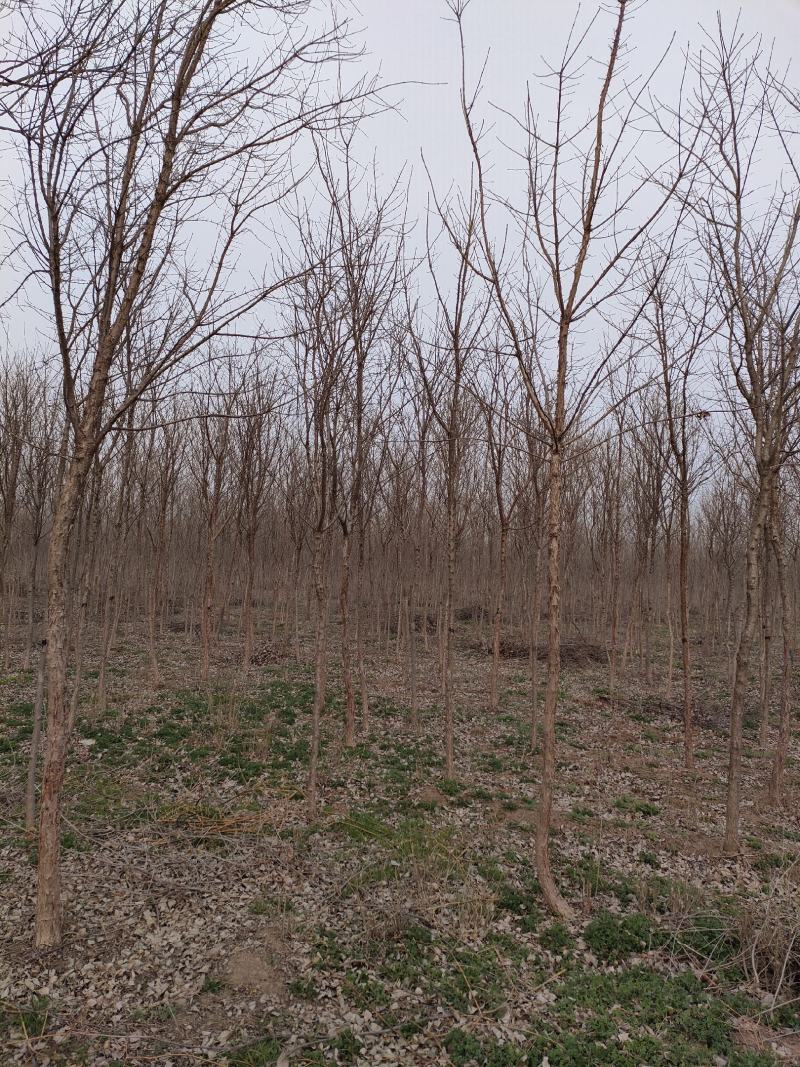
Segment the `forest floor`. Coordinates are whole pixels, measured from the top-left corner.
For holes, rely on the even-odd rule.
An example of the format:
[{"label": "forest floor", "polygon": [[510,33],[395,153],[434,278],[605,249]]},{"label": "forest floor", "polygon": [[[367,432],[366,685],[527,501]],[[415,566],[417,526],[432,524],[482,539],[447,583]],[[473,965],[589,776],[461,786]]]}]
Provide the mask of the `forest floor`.
[{"label": "forest floor", "polygon": [[[532,864],[538,755],[531,754],[527,663],[503,661],[501,713],[492,718],[486,708],[489,660],[463,626],[457,649],[457,779],[443,778],[434,645],[425,657],[420,731],[410,730],[402,664],[373,664],[371,728],[354,749],[343,749],[341,691],[334,675],[324,728],[319,819],[308,825],[303,801],[312,703],[311,669],[268,652],[245,686],[186,689],[197,653],[182,635],[172,635],[164,686],[148,690],[143,642],[129,636],[115,654],[108,712],[91,717],[91,677],[71,751],[63,832],[64,944],[58,952],[32,949],[35,843],[25,839],[21,820],[33,684],[30,672],[4,676],[0,694],[0,1064],[189,1065],[434,1064],[555,1067],[694,1065],[754,1067],[800,1062],[800,780],[796,759],[789,765],[790,802],[782,812],[770,811],[761,800],[769,762],[747,732],[741,857],[720,857],[726,754],[727,683],[699,666],[697,770],[683,771],[679,706],[667,703],[636,680],[626,680],[618,707],[609,707],[606,667],[590,661],[566,666],[559,709],[559,784],[553,840],[554,873],[577,915],[573,923],[554,922],[544,911]],[[233,636],[221,652],[219,674],[233,673],[238,645]]]}]

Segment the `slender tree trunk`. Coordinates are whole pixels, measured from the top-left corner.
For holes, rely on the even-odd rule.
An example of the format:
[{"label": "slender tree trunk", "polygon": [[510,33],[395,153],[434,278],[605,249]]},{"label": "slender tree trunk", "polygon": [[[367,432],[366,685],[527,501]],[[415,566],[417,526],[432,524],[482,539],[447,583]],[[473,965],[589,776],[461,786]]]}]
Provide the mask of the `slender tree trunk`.
[{"label": "slender tree trunk", "polygon": [[[408,678],[410,697],[410,712],[412,729],[417,730],[419,726],[417,649],[416,621],[417,613],[417,603],[416,599],[420,552],[419,543],[415,539],[413,556],[411,580],[409,586],[409,601],[408,605],[409,615]],[[428,617],[427,610],[427,605],[425,602],[421,614],[422,625],[426,634]]]},{"label": "slender tree trunk", "polygon": [[760,698],[759,743],[762,749],[766,750],[768,742],[769,718],[769,709],[771,697],[771,673],[770,669],[771,637],[771,600],[770,577],[770,519],[768,515],[765,521],[763,556],[763,578],[761,592],[761,616],[762,630],[760,671],[761,677]]},{"label": "slender tree trunk", "polygon": [[35,941],[37,947],[51,947],[60,944],[62,923],[60,868],[60,827],[63,787],[69,738],[70,715],[67,700],[67,660],[68,626],[67,616],[69,548],[70,535],[86,481],[91,455],[86,447],[76,447],[76,453],[66,473],[55,508],[50,535],[48,565],[47,675],[48,679],[47,728],[42,782],[38,861],[38,878]]},{"label": "slender tree trunk", "polygon": [[490,683],[490,712],[497,715],[499,707],[499,671],[503,605],[505,598],[507,563],[507,553],[508,527],[506,523],[501,523],[499,550],[498,580],[492,626],[492,653]]},{"label": "slender tree trunk", "polygon": [[670,532],[668,531],[665,536],[666,601],[665,610],[668,629],[668,661],[665,697],[671,703],[673,692],[675,649],[675,640],[673,616],[673,592],[672,569],[672,549]]},{"label": "slender tree trunk", "polygon": [[251,527],[246,530],[246,566],[245,585],[243,597],[243,636],[244,640],[243,657],[243,667],[245,671],[249,670],[252,657],[254,640],[253,625],[253,597],[255,562],[255,530]]},{"label": "slender tree trunk", "polygon": [[777,525],[777,519],[770,521],[770,531],[776,566],[781,612],[782,650],[782,668],[778,736],[776,742],[768,791],[770,802],[778,808],[783,802],[784,779],[790,736],[789,698],[790,694],[792,653],[791,642],[793,630],[792,613],[786,578],[786,564],[782,538]]},{"label": "slender tree trunk", "polygon": [[534,570],[532,596],[529,651],[530,692],[531,698],[530,735],[530,748],[533,753],[537,746],[539,690],[539,634],[541,619],[541,562],[542,548],[540,535],[537,530],[537,540],[534,561]]},{"label": "slender tree trunk", "polygon": [[542,756],[541,783],[537,816],[535,849],[537,877],[547,906],[555,914],[563,918],[571,917],[572,910],[559,892],[551,871],[549,849],[549,841],[555,785],[556,759],[556,737],[555,730],[560,674],[560,561],[562,462],[560,450],[555,446],[551,454],[549,492],[548,537],[548,653],[547,680],[542,722]]},{"label": "slender tree trunk", "polygon": [[200,621],[201,631],[201,648],[200,679],[202,684],[207,683],[209,677],[211,632],[213,623],[214,582],[214,542],[211,523],[207,531],[202,605]]},{"label": "slender tree trunk", "polygon": [[445,739],[445,777],[454,778],[454,726],[452,680],[453,664],[452,638],[454,626],[454,606],[453,602],[456,560],[455,507],[454,501],[455,487],[455,471],[451,469],[448,474],[447,545],[447,558],[445,600],[442,622],[443,629],[442,662]]},{"label": "slender tree trunk", "polygon": [[361,724],[362,730],[365,736],[369,730],[370,712],[369,691],[367,678],[364,633],[365,628],[364,619],[364,609],[363,581],[364,559],[363,540],[360,540],[357,570],[356,593],[356,650],[360,689],[361,711]]},{"label": "slender tree trunk", "polygon": [[758,614],[758,555],[771,489],[771,479],[767,476],[762,479],[751,525],[746,554],[744,598],[744,616],[735,656],[734,678],[730,718],[729,757],[724,845],[725,855],[737,855],[739,850],[739,817],[740,809],[742,742],[745,690],[750,656]]},{"label": "slender tree trunk", "polygon": [[31,746],[29,756],[27,776],[25,811],[25,823],[26,833],[32,835],[35,831],[36,774],[41,735],[42,713],[43,709],[47,650],[47,642],[44,638],[40,643],[37,670],[37,679],[33,715]]},{"label": "slender tree trunk", "polygon": [[346,747],[355,747],[355,719],[356,713],[350,641],[349,620],[350,539],[348,530],[344,529],[343,534],[339,599],[341,626],[341,646],[342,672],[345,700],[345,733],[344,742]]},{"label": "slender tree trunk", "polygon": [[308,817],[311,822],[316,818],[318,798],[318,768],[321,726],[321,719],[326,699],[327,665],[327,624],[328,604],[325,553],[324,532],[316,530],[313,537],[313,563],[314,585],[317,613],[315,635],[315,688],[312,715],[312,731],[307,788],[307,802]]},{"label": "slender tree trunk", "polygon": [[694,751],[693,698],[691,674],[691,656],[689,622],[689,525],[690,521],[688,488],[684,480],[681,488],[680,511],[680,542],[679,565],[681,635],[683,686],[684,761],[686,768],[691,770],[694,766]]}]

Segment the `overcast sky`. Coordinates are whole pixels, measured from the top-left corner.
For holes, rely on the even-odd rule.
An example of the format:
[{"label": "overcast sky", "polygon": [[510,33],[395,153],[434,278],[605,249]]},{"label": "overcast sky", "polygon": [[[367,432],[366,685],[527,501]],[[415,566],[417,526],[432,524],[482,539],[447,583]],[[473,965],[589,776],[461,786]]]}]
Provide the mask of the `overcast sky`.
[{"label": "overcast sky", "polygon": [[[458,101],[459,58],[457,33],[444,0],[343,0],[365,49],[364,69],[379,72],[383,83],[407,83],[387,93],[399,108],[367,122],[359,152],[364,161],[374,153],[385,188],[403,168],[410,175],[409,222],[424,214],[429,184],[420,161],[423,152],[439,193],[468,181],[470,159]],[[471,0],[465,18],[469,79],[474,80],[487,59],[480,113],[498,126],[483,145],[492,160],[491,186],[517,200],[524,185],[510,169],[514,160],[501,148],[491,149],[491,138],[512,133],[509,123],[492,106],[519,114],[528,82],[536,104],[544,115],[552,114],[552,102],[540,79],[547,63],[559,60],[578,7],[574,0]],[[674,43],[655,84],[659,94],[674,103],[686,50],[702,41],[702,26],[714,30],[720,0],[636,0],[628,31],[627,71],[634,76],[656,67],[674,34]],[[792,52],[800,43],[800,0],[747,0],[743,10],[735,0],[722,0],[721,9],[724,25],[732,27],[738,16],[745,35],[761,34],[766,51],[774,47],[776,68],[792,64]],[[596,75],[607,56],[616,5],[615,0],[586,0],[579,10],[578,23],[583,27],[600,11],[593,32],[581,53],[597,60]],[[0,319],[0,326],[24,344],[34,343],[39,326],[27,313],[8,306]],[[5,196],[18,175],[14,156],[3,142],[0,154],[0,180]],[[575,106],[582,114],[597,100],[597,87],[589,67]],[[17,283],[13,263],[0,264],[0,288],[4,297]],[[792,69],[788,80],[800,85],[800,71]],[[413,242],[418,248],[423,238],[418,227]]]},{"label": "overcast sky", "polygon": [[[438,184],[462,180],[468,166],[464,131],[458,113],[458,46],[454,24],[449,20],[445,0],[352,0],[372,66],[379,68],[385,82],[416,81],[436,84],[403,87],[394,98],[402,100],[402,115],[386,115],[373,122],[369,128],[383,172],[388,177],[407,165],[415,167],[415,199],[425,187],[419,161],[422,150]],[[528,80],[533,84],[544,69],[543,57],[552,62],[560,57],[578,5],[570,0],[471,0],[465,19],[471,73],[476,76],[488,51],[483,113],[492,116],[491,103],[518,113]],[[745,34],[761,34],[767,50],[774,45],[776,66],[794,65],[792,53],[800,47],[800,0],[745,0],[744,6],[733,0],[639,0],[629,24],[629,41],[635,51],[627,68],[634,73],[654,68],[674,33],[672,52],[660,71],[659,92],[675,91],[686,48],[702,40],[702,27],[714,29],[718,10],[725,25],[733,26],[738,16]],[[615,4],[586,0],[580,7],[579,22],[584,25],[601,9],[589,51],[599,59],[606,58]],[[797,69],[790,80],[800,82]],[[546,113],[548,102],[542,98],[542,110]]]}]

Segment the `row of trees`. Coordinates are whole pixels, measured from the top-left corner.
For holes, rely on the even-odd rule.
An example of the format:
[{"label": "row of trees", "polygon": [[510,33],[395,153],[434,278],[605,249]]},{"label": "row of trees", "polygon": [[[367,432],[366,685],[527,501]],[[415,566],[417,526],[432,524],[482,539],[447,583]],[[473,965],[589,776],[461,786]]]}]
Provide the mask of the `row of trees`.
[{"label": "row of trees", "polygon": [[[311,618],[312,468],[292,382],[261,379],[257,368],[226,363],[223,390],[217,365],[195,400],[171,407],[171,419],[122,429],[106,441],[93,466],[70,557],[72,659],[77,671],[70,700],[74,709],[82,689],[93,714],[103,713],[116,633],[145,626],[152,682],[160,681],[159,651],[168,631],[197,638],[196,680],[207,683],[218,637],[235,633],[241,638],[240,668],[247,671],[264,645],[281,645],[300,659]],[[603,431],[568,454],[562,534],[566,559],[563,616],[567,636],[608,650],[610,685],[622,659],[671,700],[683,679],[681,618],[686,604],[689,642],[731,662],[741,616],[748,505],[738,464],[715,464],[718,445],[705,419],[692,419],[691,553],[685,585],[681,573],[680,474],[667,445],[669,421],[656,382],[631,401],[626,432]],[[335,593],[345,671],[352,648],[346,622],[358,618],[388,656],[407,656],[410,679],[414,645],[434,648],[442,638],[447,564],[447,448],[425,397],[410,379],[395,384],[393,409],[380,419],[361,413],[371,428],[364,441],[364,551],[354,551],[348,519],[351,451],[343,444],[329,456],[334,521],[326,526],[326,585]],[[522,392],[506,381],[504,408],[491,404],[499,379],[469,382],[456,502],[458,536],[453,609],[473,619],[491,657],[487,670],[488,710],[499,709],[498,665],[503,655],[518,654],[535,633],[537,570],[541,579],[548,468]],[[41,632],[46,546],[61,469],[60,430],[53,396],[28,368],[14,367],[2,374],[8,400],[3,423],[4,586],[3,621],[5,666],[32,667]],[[791,461],[782,473],[781,512],[774,510],[790,614],[795,614],[800,531],[795,504],[798,467]],[[781,596],[773,547],[766,537],[759,555],[763,641],[770,641]],[[100,620],[100,629],[96,683],[89,688],[81,676],[86,618]],[[355,690],[351,674],[348,727],[347,743],[353,743]],[[343,422],[355,426],[351,390],[345,389]],[[12,434],[18,411],[25,411],[25,432]],[[355,557],[357,592],[348,592]],[[113,557],[101,551],[113,542]]]},{"label": "row of trees", "polygon": [[[798,244],[800,181],[794,163],[800,100],[770,69],[757,44],[719,25],[684,69],[680,111],[653,100],[651,77],[622,76],[630,3],[618,0],[599,81],[586,72],[587,36],[571,37],[559,62],[514,115],[523,180],[518,198],[495,189],[480,86],[469,83],[464,3],[449,4],[462,50],[461,110],[472,175],[461,191],[442,196],[432,182],[423,253],[417,256],[400,184],[382,193],[379,175],[356,164],[356,120],[378,100],[372,84],[341,91],[347,40],[344,26],[310,32],[307,3],[229,0],[104,3],[75,0],[58,20],[29,18],[1,75],[3,115],[18,137],[27,175],[16,215],[25,294],[43,282],[58,359],[8,361],[1,400],[5,656],[20,612],[28,614],[21,655],[29,663],[36,638],[37,587],[47,587],[47,726],[40,815],[37,942],[48,946],[60,940],[59,817],[68,744],[78,704],[86,620],[101,620],[95,709],[105,704],[107,671],[120,621],[147,617],[151,672],[159,677],[159,635],[176,620],[199,635],[199,679],[209,680],[215,636],[234,617],[242,632],[242,667],[252,665],[257,623],[293,633],[297,655],[307,610],[314,617],[315,693],[307,802],[316,812],[319,735],[327,682],[331,600],[337,606],[347,745],[368,719],[367,636],[377,631],[407,653],[412,722],[418,713],[417,654],[432,625],[440,637],[445,773],[455,775],[453,639],[457,611],[473,600],[487,616],[489,710],[497,710],[503,633],[525,633],[531,652],[532,716],[542,747],[535,863],[545,898],[554,913],[569,915],[548,863],[563,625],[593,636],[607,654],[612,702],[634,653],[647,680],[655,683],[657,634],[666,625],[668,662],[661,681],[671,692],[680,645],[685,766],[694,763],[693,638],[727,643],[733,664],[725,850],[738,850],[742,733],[750,655],[761,619],[763,731],[768,723],[772,618],[780,618],[783,652],[772,795],[780,797],[787,753],[797,549],[795,501],[800,342]],[[276,202],[284,207],[284,249],[261,271],[258,236]],[[289,146],[302,138],[315,191],[306,198]],[[546,678],[539,716],[537,636],[546,622]],[[260,266],[243,284],[239,250]],[[589,95],[588,115],[575,104],[578,83]],[[255,27],[263,35],[258,49],[242,39]]]}]

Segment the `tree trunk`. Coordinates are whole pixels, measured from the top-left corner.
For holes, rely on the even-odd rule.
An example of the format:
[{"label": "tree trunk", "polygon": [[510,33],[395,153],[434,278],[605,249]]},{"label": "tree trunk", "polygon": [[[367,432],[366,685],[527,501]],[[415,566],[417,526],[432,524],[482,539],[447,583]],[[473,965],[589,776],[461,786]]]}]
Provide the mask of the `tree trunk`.
[{"label": "tree trunk", "polygon": [[342,672],[345,700],[345,735],[344,740],[345,746],[351,748],[355,746],[355,718],[356,714],[349,626],[349,589],[350,567],[350,540],[348,531],[344,528],[343,535],[339,600],[341,624],[341,644]]},{"label": "tree trunk", "polygon": [[745,692],[750,653],[753,641],[758,612],[758,556],[771,488],[771,478],[762,476],[759,492],[752,520],[746,553],[744,599],[744,616],[735,656],[733,689],[730,718],[729,757],[724,845],[725,855],[737,855],[739,851],[739,824],[741,781],[742,735]]},{"label": "tree trunk", "polygon": [[537,530],[537,542],[535,554],[530,627],[529,660],[531,706],[530,727],[530,748],[532,752],[536,750],[537,744],[539,688],[539,663],[538,646],[541,617],[541,543],[540,534]]},{"label": "tree trunk", "polygon": [[31,835],[35,832],[35,816],[36,772],[41,733],[42,712],[43,708],[47,649],[47,642],[44,638],[40,644],[37,671],[37,680],[33,714],[31,745],[29,756],[26,790],[25,817],[25,832]]},{"label": "tree trunk", "polygon": [[784,779],[790,735],[789,699],[790,691],[792,654],[791,637],[793,632],[791,608],[786,579],[786,565],[782,539],[776,522],[774,518],[770,525],[771,540],[776,562],[776,568],[781,610],[781,623],[783,654],[778,735],[776,743],[768,792],[770,802],[778,808],[783,802]]},{"label": "tree trunk", "polygon": [[47,729],[42,784],[38,860],[38,876],[35,942],[38,947],[55,947],[61,942],[62,914],[60,875],[60,819],[70,722],[66,693],[68,624],[67,615],[69,539],[85,484],[91,457],[87,448],[76,448],[76,453],[65,476],[55,508],[50,535],[48,566],[47,676],[48,680]]},{"label": "tree trunk", "polygon": [[771,697],[771,674],[770,669],[771,633],[770,561],[770,521],[769,516],[765,519],[763,560],[764,559],[761,604],[762,639],[761,644],[761,672],[759,735],[760,748],[766,750],[768,742],[769,718],[769,709]]},{"label": "tree trunk", "polygon": [[693,715],[693,699],[691,675],[691,656],[689,626],[689,576],[688,572],[689,558],[689,503],[688,488],[685,481],[681,488],[680,513],[680,542],[679,565],[681,635],[683,686],[684,761],[686,768],[691,770],[694,766]]},{"label": "tree trunk", "polygon": [[453,594],[454,590],[456,553],[455,540],[454,486],[455,471],[450,471],[448,477],[447,551],[447,565],[445,599],[442,622],[443,627],[442,668],[445,739],[445,777],[454,778],[454,742],[452,676],[453,657],[452,646],[452,637],[454,626],[454,613]]},{"label": "tree trunk", "polygon": [[508,526],[502,522],[500,534],[498,580],[492,626],[492,653],[490,683],[490,712],[497,715],[499,707],[499,669],[503,606],[505,594],[507,563]]},{"label": "tree trunk", "polygon": [[315,633],[315,688],[312,715],[312,734],[309,761],[309,772],[307,784],[307,808],[309,821],[314,821],[317,810],[318,772],[321,720],[326,698],[327,664],[327,585],[326,577],[324,533],[316,529],[314,534],[313,547],[313,562],[314,584],[317,614]]},{"label": "tree trunk", "polygon": [[551,453],[550,472],[548,528],[548,605],[549,619],[547,681],[542,721],[542,759],[541,780],[535,843],[537,876],[548,908],[559,917],[570,918],[572,910],[559,892],[551,871],[549,851],[549,840],[555,783],[555,758],[556,742],[555,727],[560,675],[560,557],[562,473],[560,452],[556,445]]},{"label": "tree trunk", "polygon": [[245,587],[243,597],[243,635],[244,639],[243,658],[243,667],[245,671],[249,669],[252,657],[254,640],[253,627],[253,596],[255,561],[255,530],[251,527],[246,532],[246,568]]}]

